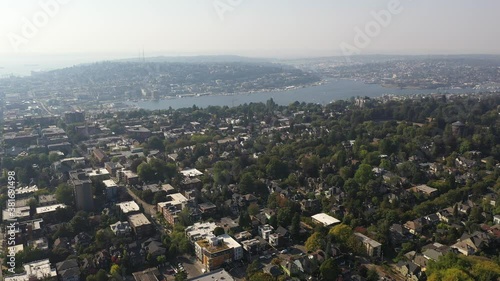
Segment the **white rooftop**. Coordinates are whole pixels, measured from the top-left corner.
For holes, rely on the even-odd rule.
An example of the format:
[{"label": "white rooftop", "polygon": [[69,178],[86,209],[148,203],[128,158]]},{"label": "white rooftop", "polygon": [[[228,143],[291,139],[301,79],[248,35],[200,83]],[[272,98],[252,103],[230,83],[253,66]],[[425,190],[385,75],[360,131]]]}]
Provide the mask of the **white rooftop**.
[{"label": "white rooftop", "polygon": [[327,214],[323,213],[318,213],[320,214],[313,215],[312,218],[325,226],[332,226],[332,225],[340,223],[340,220],[337,219]]},{"label": "white rooftop", "polygon": [[35,249],[47,250],[48,248],[48,241],[46,237],[43,237],[35,240],[31,240],[27,242],[29,248],[30,247],[31,247]]},{"label": "white rooftop", "polygon": [[18,218],[22,218],[29,217],[30,215],[30,207],[29,206],[25,206],[25,207],[15,207],[12,213],[11,210],[7,209],[3,210],[2,213],[2,218],[4,221],[10,219]]},{"label": "white rooftop", "polygon": [[131,230],[131,226],[130,228],[129,222],[125,221],[125,222],[118,221],[117,223],[109,225],[114,234],[120,233],[124,233],[132,231]]},{"label": "white rooftop", "polygon": [[220,270],[213,271],[187,280],[190,281],[211,281],[218,280],[233,281],[235,280],[227,271],[223,269],[218,269]]},{"label": "white rooftop", "polygon": [[183,194],[179,193],[175,193],[167,196],[167,200],[170,199],[170,201],[162,202],[158,203],[158,205],[161,209],[162,208],[166,206],[175,206],[185,204],[188,200]]},{"label": "white rooftop", "polygon": [[235,280],[232,275],[230,275],[227,271],[223,269],[218,269],[220,270],[213,271],[187,280],[190,281],[211,281],[220,280],[229,281],[233,281]]},{"label": "white rooftop", "polygon": [[126,214],[132,212],[136,212],[140,210],[139,205],[134,201],[130,201],[126,202],[118,203],[115,205],[119,206],[119,207],[124,214]]},{"label": "white rooftop", "polygon": [[60,162],[85,162],[85,157],[73,157],[69,158],[65,158],[60,160]]},{"label": "white rooftop", "polygon": [[100,176],[104,176],[109,175],[109,172],[104,168],[98,168],[100,169],[93,170],[87,173],[88,176],[91,177]]},{"label": "white rooftop", "polygon": [[33,276],[40,280],[44,279],[48,277],[56,277],[57,275],[56,269],[51,267],[49,259],[44,260],[36,261],[35,262],[27,263],[23,265],[25,272],[24,274],[9,277],[5,277],[4,281],[29,281]]},{"label": "white rooftop", "polygon": [[62,204],[54,204],[56,205],[45,206],[36,208],[36,212],[37,214],[41,214],[53,212],[57,209],[60,208],[66,208],[66,205]]},{"label": "white rooftop", "polygon": [[188,170],[184,170],[180,172],[186,177],[194,177],[198,176],[203,175],[203,173],[196,169],[186,169]]},{"label": "white rooftop", "polygon": [[117,185],[114,180],[108,179],[110,180],[104,180],[103,182],[107,189],[108,188],[112,188],[117,187]]},{"label": "white rooftop", "polygon": [[32,193],[38,191],[38,187],[35,185],[31,186],[29,186],[21,187],[17,188],[15,191],[17,195],[22,194]]},{"label": "white rooftop", "polygon": [[236,248],[241,247],[241,244],[237,242],[237,241],[227,234],[224,234],[217,237],[222,238],[223,238],[224,242],[228,247],[232,248]]},{"label": "white rooftop", "polygon": [[212,234],[215,229],[217,226],[214,222],[210,222],[202,223],[198,222],[193,225],[186,228],[186,235],[194,241],[194,240],[198,240],[206,238],[208,235]]}]

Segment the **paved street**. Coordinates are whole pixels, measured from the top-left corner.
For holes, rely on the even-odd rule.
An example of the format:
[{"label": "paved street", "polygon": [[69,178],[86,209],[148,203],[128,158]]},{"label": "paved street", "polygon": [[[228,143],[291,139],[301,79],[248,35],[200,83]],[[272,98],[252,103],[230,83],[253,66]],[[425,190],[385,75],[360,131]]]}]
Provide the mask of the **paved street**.
[{"label": "paved street", "polygon": [[39,100],[36,102],[50,115],[54,115],[48,108],[45,104],[45,103]]},{"label": "paved street", "polygon": [[190,278],[198,276],[202,274],[202,267],[201,263],[198,262],[195,257],[192,257],[182,256],[175,259],[178,263],[182,263],[188,275],[188,278]]},{"label": "paved street", "polygon": [[145,213],[151,216],[151,217],[155,217],[156,215],[156,206],[152,205],[149,204],[145,202],[140,198],[136,195],[134,194],[130,188],[126,188],[127,191],[130,196],[139,204],[143,206]]}]

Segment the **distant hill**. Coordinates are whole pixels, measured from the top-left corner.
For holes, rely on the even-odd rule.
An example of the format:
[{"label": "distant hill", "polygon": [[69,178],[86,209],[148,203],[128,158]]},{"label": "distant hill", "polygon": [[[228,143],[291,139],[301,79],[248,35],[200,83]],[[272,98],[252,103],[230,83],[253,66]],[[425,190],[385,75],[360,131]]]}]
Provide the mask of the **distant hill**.
[{"label": "distant hill", "polygon": [[[149,58],[145,61],[137,59],[110,61],[79,65],[62,69],[36,73],[29,77],[7,80],[11,82],[16,82],[28,91],[34,91],[48,93],[64,93],[65,97],[73,97],[80,100],[116,100],[116,98],[137,99],[159,99],[173,96],[248,93],[259,91],[268,91],[306,86],[321,80],[318,76],[295,67],[261,60],[232,56],[206,56],[202,57],[165,57]],[[36,89],[37,85],[44,85],[44,90]]]},{"label": "distant hill", "polygon": [[115,60],[115,62],[165,62],[188,63],[206,63],[215,62],[219,63],[224,62],[248,62],[252,63],[263,62],[270,62],[269,60],[257,58],[252,58],[240,56],[224,55],[219,56],[164,56],[131,58],[127,59]]}]

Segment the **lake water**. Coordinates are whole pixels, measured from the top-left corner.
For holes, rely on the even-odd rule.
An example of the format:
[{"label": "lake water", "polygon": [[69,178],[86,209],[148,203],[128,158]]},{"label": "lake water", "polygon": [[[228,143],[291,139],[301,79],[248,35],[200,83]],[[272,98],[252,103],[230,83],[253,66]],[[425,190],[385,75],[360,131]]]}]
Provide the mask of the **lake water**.
[{"label": "lake water", "polygon": [[278,104],[283,105],[287,105],[296,101],[311,103],[327,104],[335,100],[347,99],[358,96],[378,97],[387,94],[407,95],[412,94],[451,93],[457,93],[476,92],[471,89],[441,90],[429,90],[397,89],[385,88],[379,85],[373,84],[366,84],[360,81],[348,80],[333,80],[328,81],[321,85],[295,89],[291,90],[270,92],[261,92],[245,94],[201,96],[194,96],[153,101],[126,102],[127,104],[135,106],[139,108],[150,110],[168,109],[170,106],[174,109],[196,106],[200,107],[215,106],[236,106],[241,104],[250,103],[265,102],[271,98]]}]

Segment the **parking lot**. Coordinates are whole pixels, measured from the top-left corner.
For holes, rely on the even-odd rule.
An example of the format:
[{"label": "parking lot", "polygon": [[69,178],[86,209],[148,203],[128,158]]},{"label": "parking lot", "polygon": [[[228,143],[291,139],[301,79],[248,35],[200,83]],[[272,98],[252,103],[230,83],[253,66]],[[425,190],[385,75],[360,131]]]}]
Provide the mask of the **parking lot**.
[{"label": "parking lot", "polygon": [[246,276],[246,271],[247,267],[246,263],[240,263],[236,265],[228,270],[229,273],[237,280],[244,280]]},{"label": "parking lot", "polygon": [[[199,262],[193,257],[192,257],[181,256],[177,258],[172,262],[171,266],[177,269],[178,267],[178,263],[181,263],[186,272],[188,276],[188,278],[196,277],[202,274],[202,266],[200,262]],[[167,279],[171,281],[170,277],[173,277],[175,273],[173,274],[167,275]]]}]

